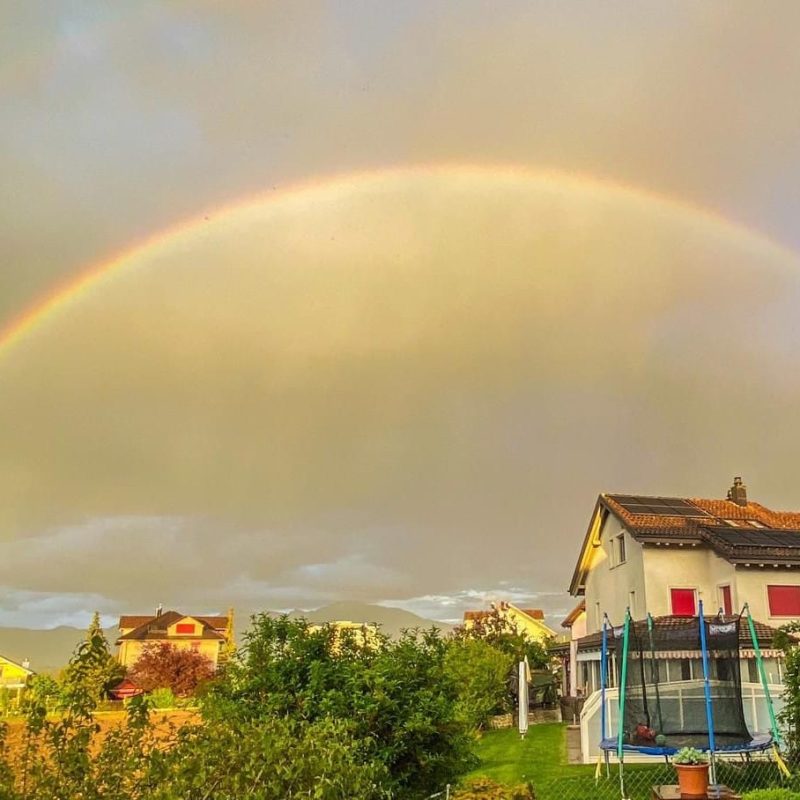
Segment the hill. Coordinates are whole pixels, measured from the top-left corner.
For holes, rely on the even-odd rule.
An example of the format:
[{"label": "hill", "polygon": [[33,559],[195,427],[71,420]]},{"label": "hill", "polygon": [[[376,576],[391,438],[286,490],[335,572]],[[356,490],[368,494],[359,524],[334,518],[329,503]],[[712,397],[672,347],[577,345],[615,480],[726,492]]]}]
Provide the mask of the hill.
[{"label": "hill", "polygon": [[293,618],[303,617],[316,624],[344,620],[361,623],[377,623],[383,632],[391,636],[397,636],[403,629],[436,627],[445,633],[452,630],[452,626],[446,623],[424,618],[400,608],[345,601],[334,603],[311,611],[295,610],[288,615]]},{"label": "hill", "polygon": [[[31,668],[38,672],[54,673],[66,666],[74,650],[85,634],[86,630],[68,626],[61,626],[51,629],[29,629],[14,627],[0,627],[0,654],[18,663],[26,659],[30,660]],[[115,626],[104,631],[112,647],[119,632]]]}]

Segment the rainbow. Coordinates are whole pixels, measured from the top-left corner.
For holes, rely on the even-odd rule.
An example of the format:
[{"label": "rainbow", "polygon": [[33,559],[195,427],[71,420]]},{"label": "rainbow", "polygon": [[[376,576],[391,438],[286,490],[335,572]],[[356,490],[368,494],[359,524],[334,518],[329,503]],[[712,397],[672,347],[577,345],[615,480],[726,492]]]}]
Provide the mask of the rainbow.
[{"label": "rainbow", "polygon": [[78,302],[85,295],[98,289],[118,272],[135,265],[137,256],[166,244],[176,237],[199,233],[210,219],[217,220],[245,208],[260,204],[279,204],[289,200],[298,202],[324,194],[334,197],[358,187],[410,175],[475,177],[532,181],[574,190],[593,192],[599,196],[616,195],[644,203],[654,204],[664,211],[681,214],[718,226],[730,236],[746,237],[758,240],[783,258],[796,263],[798,258],[797,253],[742,224],[733,222],[712,210],[637,187],[584,174],[507,165],[446,164],[391,168],[342,174],[291,185],[281,190],[252,195],[225,206],[208,210],[159,232],[82,271],[54,288],[46,295],[31,305],[0,329],[0,358],[69,306]]}]

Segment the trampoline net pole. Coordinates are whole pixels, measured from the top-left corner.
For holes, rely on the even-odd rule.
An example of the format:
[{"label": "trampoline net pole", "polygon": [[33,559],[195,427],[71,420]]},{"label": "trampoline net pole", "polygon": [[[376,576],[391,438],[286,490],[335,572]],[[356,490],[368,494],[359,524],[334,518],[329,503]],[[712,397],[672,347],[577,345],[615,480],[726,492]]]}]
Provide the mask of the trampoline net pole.
[{"label": "trampoline net pole", "polygon": [[698,604],[699,614],[698,619],[700,630],[701,651],[704,683],[704,690],[708,731],[708,742],[710,754],[710,758],[711,780],[712,784],[716,784],[715,763],[714,759],[715,747],[714,726],[709,675],[709,669],[708,650],[703,605],[703,600],[701,599]]},{"label": "trampoline net pole", "polygon": [[748,626],[752,642],[760,678],[764,692],[770,719],[771,730],[773,738],[778,744],[782,744],[782,739],[779,733],[765,669],[763,664],[763,660],[753,620],[749,608],[749,604],[745,604],[744,610],[747,612]]},{"label": "trampoline net pole", "polygon": [[630,625],[630,610],[626,608],[623,636],[623,648],[620,681],[619,682],[619,704],[618,721],[617,752],[619,764],[619,776],[621,797],[625,799],[624,776],[624,760],[623,756],[624,750],[624,713],[627,677],[628,656]]}]

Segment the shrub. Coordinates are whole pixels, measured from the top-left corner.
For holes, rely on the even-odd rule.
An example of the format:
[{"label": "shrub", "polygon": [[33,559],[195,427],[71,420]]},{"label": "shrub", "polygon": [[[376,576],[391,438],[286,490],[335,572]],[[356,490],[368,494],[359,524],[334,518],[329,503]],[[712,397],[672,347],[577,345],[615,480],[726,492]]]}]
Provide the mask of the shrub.
[{"label": "shrub", "polygon": [[769,789],[759,789],[748,792],[742,795],[742,800],[800,800],[800,793],[792,791],[786,788],[771,788]]},{"label": "shrub", "polygon": [[159,709],[168,709],[175,708],[177,704],[177,700],[171,689],[167,687],[163,687],[153,690],[148,696],[148,703],[152,708]]},{"label": "shrub", "polygon": [[484,777],[476,780],[458,789],[452,796],[453,800],[535,800],[535,795],[533,789],[530,785],[521,785],[512,787],[504,786]]},{"label": "shrub", "polygon": [[449,643],[445,664],[448,673],[455,679],[458,689],[457,715],[471,728],[481,728],[485,726],[492,715],[509,711],[512,707],[511,696],[508,686],[508,677],[514,665],[513,657],[478,639],[455,639]]},{"label": "shrub", "polygon": [[255,617],[240,654],[227,666],[224,679],[213,686],[204,703],[204,712],[213,718],[221,716],[255,720],[278,717],[314,723],[328,717],[347,723],[355,740],[370,742],[368,757],[385,768],[385,789],[410,800],[428,796],[467,771],[475,762],[468,727],[458,715],[458,687],[446,664],[448,646],[436,630],[405,632],[396,642],[379,633],[367,643],[337,632],[329,626],[313,630],[305,620],[274,619],[264,614]]}]

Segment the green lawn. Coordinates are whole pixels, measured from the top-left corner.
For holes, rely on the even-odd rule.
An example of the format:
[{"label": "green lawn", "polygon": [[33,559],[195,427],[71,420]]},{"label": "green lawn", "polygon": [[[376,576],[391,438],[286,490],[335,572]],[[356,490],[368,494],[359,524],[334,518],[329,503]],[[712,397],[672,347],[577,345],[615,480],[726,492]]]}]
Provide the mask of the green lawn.
[{"label": "green lawn", "polygon": [[526,737],[522,740],[516,728],[486,732],[478,743],[477,752],[482,764],[467,779],[485,775],[498,783],[510,785],[532,781],[535,785],[549,782],[555,778],[593,775],[595,768],[591,765],[568,765],[566,753],[566,725],[558,723],[531,725]]}]

